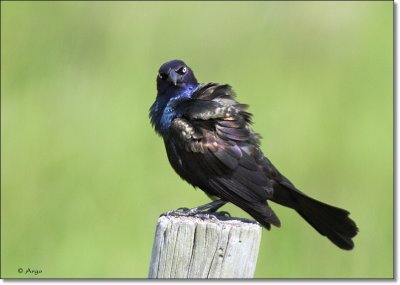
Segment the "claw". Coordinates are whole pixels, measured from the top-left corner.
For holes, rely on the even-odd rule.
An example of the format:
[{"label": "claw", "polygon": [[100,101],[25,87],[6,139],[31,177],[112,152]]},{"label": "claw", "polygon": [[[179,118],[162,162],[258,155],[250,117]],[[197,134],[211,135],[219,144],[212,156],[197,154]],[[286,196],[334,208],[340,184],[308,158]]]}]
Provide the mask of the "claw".
[{"label": "claw", "polygon": [[176,210],[174,211],[180,211],[185,212],[190,210],[192,210],[186,207],[181,207]]},{"label": "claw", "polygon": [[228,218],[231,218],[231,214],[229,212],[225,211],[221,211],[219,212],[215,212],[218,214]]}]

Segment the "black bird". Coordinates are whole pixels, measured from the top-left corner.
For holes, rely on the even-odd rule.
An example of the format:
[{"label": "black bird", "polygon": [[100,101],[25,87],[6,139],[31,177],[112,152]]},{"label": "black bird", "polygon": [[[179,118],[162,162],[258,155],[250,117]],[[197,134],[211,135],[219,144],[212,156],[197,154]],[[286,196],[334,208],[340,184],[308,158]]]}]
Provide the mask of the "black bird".
[{"label": "black bird", "polygon": [[281,222],[268,204],[269,200],[296,210],[312,227],[342,249],[349,250],[355,247],[352,239],[358,232],[355,222],[349,218],[349,212],[313,199],[298,190],[287,178],[283,176],[263,154],[260,148],[260,136],[251,129],[251,114],[246,111],[247,105],[238,103],[235,99],[235,94],[229,85],[221,85],[214,83],[199,84],[190,68],[182,60],[173,60],[161,65],[157,78],[157,97],[150,109],[150,119],[157,133],[163,138],[170,163],[179,176],[195,187],[199,188],[212,198],[220,199],[194,210],[215,211],[229,201],[244,210],[269,231],[271,225],[279,227]]}]

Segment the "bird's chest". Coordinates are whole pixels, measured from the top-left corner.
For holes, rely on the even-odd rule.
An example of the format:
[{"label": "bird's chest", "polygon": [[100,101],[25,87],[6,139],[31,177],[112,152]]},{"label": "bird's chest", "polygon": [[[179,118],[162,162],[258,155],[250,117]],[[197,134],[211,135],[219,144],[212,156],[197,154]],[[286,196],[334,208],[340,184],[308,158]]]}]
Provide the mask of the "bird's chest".
[{"label": "bird's chest", "polygon": [[190,95],[189,93],[181,93],[180,96],[169,99],[166,103],[165,101],[164,104],[160,104],[159,116],[158,121],[158,130],[163,136],[167,134],[168,130],[171,125],[173,120],[181,115],[177,110],[177,105],[181,102],[188,99]]},{"label": "bird's chest", "polygon": [[194,186],[199,186],[200,181],[197,181],[195,173],[197,172],[198,168],[195,164],[195,159],[191,156],[195,154],[193,154],[188,152],[177,143],[173,140],[164,140],[165,145],[168,158],[171,165],[177,174],[182,178],[187,181]]},{"label": "bird's chest", "polygon": [[162,134],[166,134],[168,132],[168,128],[170,127],[173,120],[177,115],[177,114],[174,107],[174,102],[167,104],[162,112],[162,114],[160,118],[159,127],[160,125],[160,131]]},{"label": "bird's chest", "polygon": [[168,158],[170,163],[173,167],[175,171],[179,174],[185,169],[186,164],[185,157],[185,152],[183,148],[177,143],[172,139],[167,139],[169,140],[164,140],[166,150]]}]

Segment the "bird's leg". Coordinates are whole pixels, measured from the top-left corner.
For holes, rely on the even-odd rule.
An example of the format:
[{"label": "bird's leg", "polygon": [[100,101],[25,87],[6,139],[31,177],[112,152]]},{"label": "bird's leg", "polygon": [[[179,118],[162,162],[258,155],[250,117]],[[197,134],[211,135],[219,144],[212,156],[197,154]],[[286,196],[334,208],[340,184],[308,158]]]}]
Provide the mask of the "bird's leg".
[{"label": "bird's leg", "polygon": [[204,205],[193,208],[188,211],[195,213],[202,212],[209,212],[213,213],[226,204],[227,202],[220,199],[220,200],[213,201]]}]

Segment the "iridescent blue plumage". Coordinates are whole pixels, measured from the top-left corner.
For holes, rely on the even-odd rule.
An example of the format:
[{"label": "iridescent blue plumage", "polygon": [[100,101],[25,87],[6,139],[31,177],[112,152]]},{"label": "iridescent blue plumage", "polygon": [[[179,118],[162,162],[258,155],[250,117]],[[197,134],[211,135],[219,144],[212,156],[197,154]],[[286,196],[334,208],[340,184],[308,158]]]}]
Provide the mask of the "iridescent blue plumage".
[{"label": "iridescent blue plumage", "polygon": [[157,132],[161,135],[166,135],[171,124],[173,119],[183,115],[175,108],[178,104],[184,100],[190,99],[192,95],[196,90],[199,86],[198,82],[193,84],[185,84],[185,86],[180,86],[180,88],[176,88],[176,86],[172,86],[171,88],[165,89],[164,93],[156,100],[150,109],[150,115],[151,121]]}]

